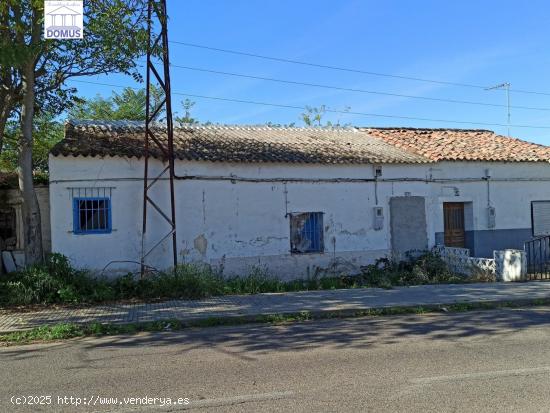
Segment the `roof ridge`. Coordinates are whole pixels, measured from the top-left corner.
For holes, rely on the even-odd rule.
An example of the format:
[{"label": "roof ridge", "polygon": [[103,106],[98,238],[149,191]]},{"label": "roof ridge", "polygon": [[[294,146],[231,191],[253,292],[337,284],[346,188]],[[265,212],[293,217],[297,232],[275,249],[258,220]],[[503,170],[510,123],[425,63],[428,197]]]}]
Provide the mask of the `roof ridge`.
[{"label": "roof ridge", "polygon": [[448,131],[471,132],[489,132],[498,135],[492,130],[487,129],[467,128],[433,128],[411,127],[396,126],[394,127],[373,127],[369,126],[363,127],[364,126],[359,127],[358,125],[357,129],[362,130],[410,130],[415,131],[413,130],[426,131]]},{"label": "roof ridge", "polygon": [[[229,124],[200,124],[186,123],[179,126],[175,126],[174,129],[185,129],[185,128],[200,129],[244,130],[307,130],[318,131],[337,132],[341,131],[346,132],[358,132],[358,128],[351,126],[287,126],[263,125]],[[145,121],[123,120],[102,120],[80,119],[66,119],[66,125],[76,127],[110,127],[114,128],[129,127],[145,127]],[[158,126],[164,126],[159,124]]]}]

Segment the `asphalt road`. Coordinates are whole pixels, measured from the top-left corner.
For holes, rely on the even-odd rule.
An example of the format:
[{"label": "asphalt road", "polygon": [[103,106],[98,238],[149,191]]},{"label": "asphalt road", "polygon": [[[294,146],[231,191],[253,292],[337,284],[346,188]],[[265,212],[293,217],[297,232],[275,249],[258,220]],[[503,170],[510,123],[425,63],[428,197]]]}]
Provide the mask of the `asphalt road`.
[{"label": "asphalt road", "polygon": [[[127,412],[164,411],[280,412],[412,411],[517,412],[550,410],[550,308],[531,308],[449,314],[321,321],[275,326],[260,325],[217,328],[92,339],[80,339],[56,344],[11,347],[0,349],[0,411],[92,412],[99,411]],[[189,399],[189,403],[162,407],[159,399],[154,406],[134,405],[147,402],[143,397]],[[48,399],[23,399],[30,396],[53,396],[49,405],[14,405],[9,401],[32,401],[48,403]],[[70,395],[84,403],[89,405],[70,405]],[[133,405],[128,404],[130,397],[142,398]],[[99,405],[112,396],[112,405]],[[67,397],[61,406],[58,396]]]}]

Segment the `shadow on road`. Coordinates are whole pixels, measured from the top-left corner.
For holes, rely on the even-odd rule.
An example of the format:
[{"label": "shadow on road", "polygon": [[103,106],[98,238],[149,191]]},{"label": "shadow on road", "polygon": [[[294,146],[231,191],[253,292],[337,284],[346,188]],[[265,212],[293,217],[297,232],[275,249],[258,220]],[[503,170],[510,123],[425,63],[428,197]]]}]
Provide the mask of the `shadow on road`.
[{"label": "shadow on road", "polygon": [[367,348],[415,338],[438,340],[453,340],[503,334],[530,328],[545,327],[550,325],[550,308],[533,308],[531,309],[513,309],[430,315],[419,315],[315,321],[277,325],[247,325],[235,327],[220,327],[151,334],[112,337],[101,340],[91,340],[85,344],[91,348],[120,348],[132,346],[160,346],[174,344],[182,346],[181,351],[190,351],[195,348],[214,347],[222,347],[230,351],[234,350],[242,352],[294,351],[302,349],[330,346],[334,348]]},{"label": "shadow on road", "polygon": [[[126,348],[154,349],[157,354],[162,346],[178,346],[167,350],[171,352],[187,353],[197,349],[209,348],[244,359],[252,357],[254,352],[259,354],[275,351],[296,351],[321,347],[362,349],[415,339],[443,340],[452,341],[462,339],[472,339],[511,333],[531,328],[546,327],[550,325],[550,308],[532,308],[528,309],[507,309],[458,313],[359,318],[335,320],[323,320],[277,325],[245,325],[234,327],[217,327],[109,337],[80,339],[49,347],[50,349],[78,345],[85,350],[120,350]],[[23,346],[2,351],[2,357],[27,358],[46,354],[43,347],[38,351]]]}]

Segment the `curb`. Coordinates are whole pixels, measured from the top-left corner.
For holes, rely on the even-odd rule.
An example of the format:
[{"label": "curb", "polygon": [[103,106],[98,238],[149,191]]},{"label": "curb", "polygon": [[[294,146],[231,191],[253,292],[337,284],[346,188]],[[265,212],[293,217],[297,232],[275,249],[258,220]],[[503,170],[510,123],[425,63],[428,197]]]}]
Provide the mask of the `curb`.
[{"label": "curb", "polygon": [[[277,322],[278,318],[282,318],[281,322],[293,322],[285,319],[298,318],[294,322],[301,321],[330,319],[367,317],[435,313],[451,313],[486,310],[492,310],[502,308],[518,308],[550,305],[550,297],[549,298],[505,300],[471,301],[459,301],[452,303],[421,304],[402,306],[362,307],[338,310],[304,311],[294,312],[264,313],[254,315],[219,317],[208,317],[192,320],[180,320],[182,327],[198,327],[222,325],[231,325]],[[220,323],[214,323],[217,319]]]},{"label": "curb", "polygon": [[39,327],[53,326],[66,323],[82,326],[87,326],[95,323],[107,326],[123,327],[131,325],[144,328],[139,331],[147,331],[148,326],[161,324],[165,322],[167,326],[175,325],[179,328],[200,328],[249,324],[276,324],[317,320],[406,315],[420,315],[430,313],[452,313],[485,310],[492,310],[502,308],[517,308],[550,305],[550,297],[532,299],[497,300],[475,301],[457,301],[452,303],[420,304],[400,306],[360,307],[337,310],[319,310],[313,311],[305,310],[273,313],[269,312],[245,315],[213,316],[188,319],[165,318],[152,321],[130,322],[96,322],[92,320],[88,322],[68,322],[46,323],[39,326],[22,328],[15,330],[0,330],[0,335],[29,332]]}]

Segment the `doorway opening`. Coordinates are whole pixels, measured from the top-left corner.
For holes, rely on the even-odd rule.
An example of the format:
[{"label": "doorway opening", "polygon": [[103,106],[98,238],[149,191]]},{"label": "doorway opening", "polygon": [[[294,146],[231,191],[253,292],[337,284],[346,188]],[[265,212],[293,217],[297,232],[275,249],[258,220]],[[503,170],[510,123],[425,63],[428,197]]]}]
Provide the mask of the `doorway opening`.
[{"label": "doorway opening", "polygon": [[466,246],[465,213],[464,212],[465,206],[463,202],[443,202],[444,228],[444,245],[450,247],[465,248]]}]

